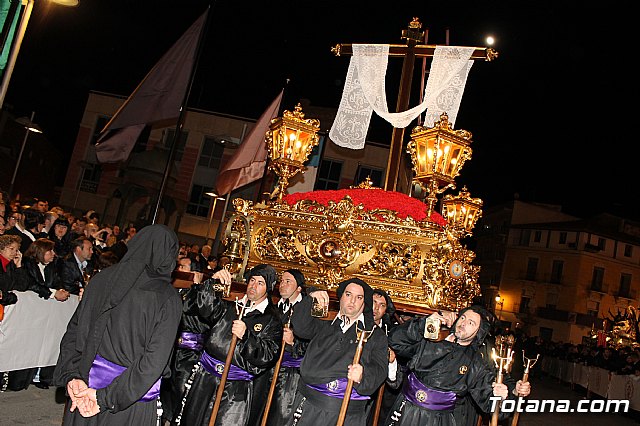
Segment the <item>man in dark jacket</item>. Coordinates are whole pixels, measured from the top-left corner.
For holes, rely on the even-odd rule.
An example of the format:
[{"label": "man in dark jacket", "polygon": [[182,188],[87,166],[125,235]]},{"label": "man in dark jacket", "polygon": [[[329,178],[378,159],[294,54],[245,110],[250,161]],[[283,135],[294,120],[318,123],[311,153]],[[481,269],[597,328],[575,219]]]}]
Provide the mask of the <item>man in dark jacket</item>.
[{"label": "man in dark jacket", "polygon": [[71,252],[60,266],[60,278],[64,289],[72,294],[79,295],[86,285],[88,281],[87,277],[93,273],[93,265],[90,261],[93,255],[93,246],[90,240],[86,237],[80,237],[71,241],[70,246]]}]

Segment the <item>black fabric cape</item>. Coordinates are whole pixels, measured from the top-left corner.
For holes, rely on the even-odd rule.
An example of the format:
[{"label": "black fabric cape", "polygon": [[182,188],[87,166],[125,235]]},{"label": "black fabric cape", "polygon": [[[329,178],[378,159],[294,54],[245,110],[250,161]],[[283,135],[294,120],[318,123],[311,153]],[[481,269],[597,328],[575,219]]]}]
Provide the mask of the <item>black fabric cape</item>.
[{"label": "black fabric cape", "polygon": [[171,272],[174,268],[178,250],[178,241],[176,235],[164,225],[152,225],[142,229],[131,241],[129,252],[120,262],[99,272],[87,285],[82,301],[69,323],[61,344],[60,354],[54,375],[55,385],[64,386],[71,380],[78,377],[88,383],[89,370],[97,354],[127,369],[108,386],[97,390],[97,398],[101,412],[94,417],[84,418],[77,412],[65,412],[64,425],[155,425],[158,417],[156,401],[137,402],[161,376],[170,374],[169,361],[181,313],[181,302],[177,292],[171,285]]},{"label": "black fabric cape", "polygon": [[452,425],[469,425],[477,418],[471,400],[484,412],[489,412],[491,407],[490,398],[493,394],[492,383],[495,379],[495,372],[482,357],[478,349],[471,346],[462,346],[454,342],[444,341],[435,342],[425,339],[423,335],[426,318],[412,320],[393,329],[389,335],[389,346],[400,356],[409,358],[408,367],[424,385],[435,390],[455,392],[459,398],[453,410],[432,411],[415,406],[400,393],[384,424],[397,426],[423,424],[448,426]]},{"label": "black fabric cape", "polygon": [[[245,336],[238,340],[232,359],[232,364],[254,375],[253,381],[231,381],[227,380],[215,424],[241,426],[259,424],[259,419],[266,400],[269,380],[267,373],[277,360],[282,340],[282,324],[276,307],[269,303],[262,314],[257,309],[247,314],[243,319],[247,326]],[[199,315],[211,328],[205,340],[204,350],[211,356],[224,363],[229,349],[232,336],[231,329],[233,321],[237,318],[236,303],[219,298],[213,291],[209,283],[205,283],[201,287],[195,304],[185,305],[184,313],[190,315]],[[197,368],[190,378],[193,382],[182,398],[183,403],[182,412],[174,419],[174,423],[191,426],[208,426],[219,382],[219,377],[206,372],[199,363]]]},{"label": "black fabric cape", "polygon": [[[309,425],[320,426],[336,423],[342,399],[328,397],[308,388],[306,384],[325,384],[337,379],[347,378],[348,365],[352,363],[357,347],[356,325],[351,326],[344,334],[338,323],[311,317],[310,313],[312,300],[306,297],[294,311],[291,320],[295,335],[310,340],[305,356],[300,368],[301,380],[293,407],[297,411],[304,396],[306,398],[297,424],[301,426]],[[360,384],[354,383],[353,387],[360,395],[372,395],[384,381],[388,374],[388,349],[387,338],[377,326],[363,347],[360,363],[365,370]],[[365,425],[367,402],[351,400],[349,404],[345,424],[354,425]],[[359,324],[360,328],[370,330],[374,327],[372,314],[365,311],[365,324]],[[321,400],[322,407],[310,399],[310,394]],[[292,424],[294,419],[290,418],[288,424]]]}]

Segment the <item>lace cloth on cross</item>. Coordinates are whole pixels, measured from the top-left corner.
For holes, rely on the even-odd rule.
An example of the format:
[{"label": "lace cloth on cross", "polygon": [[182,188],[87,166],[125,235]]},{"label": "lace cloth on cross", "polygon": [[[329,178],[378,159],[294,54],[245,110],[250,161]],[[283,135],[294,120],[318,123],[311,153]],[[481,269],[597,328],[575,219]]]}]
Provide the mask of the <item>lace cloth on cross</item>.
[{"label": "lace cloth on cross", "polygon": [[446,111],[453,127],[456,118],[469,71],[473,62],[469,60],[474,50],[473,47],[440,46],[436,47],[425,92],[424,102],[406,111],[394,113],[388,111],[385,88],[385,80],[388,61],[389,45],[373,44],[353,44],[353,51],[338,112],[330,131],[330,137],[337,145],[353,149],[360,149],[364,147],[366,136],[373,111],[397,128],[405,128],[420,114],[426,109],[425,126],[433,126],[433,122],[438,119],[441,113]]}]

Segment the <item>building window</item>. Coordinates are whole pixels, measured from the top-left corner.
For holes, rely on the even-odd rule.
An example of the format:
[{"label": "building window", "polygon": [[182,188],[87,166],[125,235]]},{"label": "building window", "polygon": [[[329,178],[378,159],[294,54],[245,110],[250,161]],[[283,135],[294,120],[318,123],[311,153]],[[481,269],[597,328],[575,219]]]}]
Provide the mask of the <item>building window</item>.
[{"label": "building window", "polygon": [[551,283],[557,284],[561,284],[562,282],[563,271],[564,261],[562,260],[554,260],[552,264],[552,270],[550,280]]},{"label": "building window", "polygon": [[[174,161],[179,162],[181,161],[183,156],[186,143],[188,136],[188,132],[182,131],[179,140],[176,142],[177,146],[175,152]],[[175,129],[170,129],[165,132],[165,141],[164,143],[167,150],[171,150],[171,146],[175,133]]]},{"label": "building window", "polygon": [[204,193],[212,191],[212,188],[194,184],[192,188],[190,197],[189,202],[186,209],[186,213],[197,216],[204,217],[208,217],[210,207],[212,198]]},{"label": "building window", "polygon": [[314,190],[337,190],[339,187],[341,174],[343,163],[339,161],[327,159],[323,159],[318,172],[318,176]]},{"label": "building window", "polygon": [[531,238],[531,231],[529,230],[522,230],[520,237],[519,245],[522,246],[529,246]]},{"label": "building window", "polygon": [[542,232],[538,230],[534,232],[534,242],[538,243],[542,240],[541,239]]},{"label": "building window", "polygon": [[530,297],[522,296],[521,299],[518,311],[520,313],[529,313],[530,309],[530,303],[531,299]]},{"label": "building window", "polygon": [[604,268],[598,267],[594,267],[593,272],[591,285],[591,289],[597,291],[602,291],[603,286],[604,272],[605,272]]},{"label": "building window", "polygon": [[620,287],[618,292],[618,296],[629,298],[630,297],[631,289],[631,278],[632,278],[631,274],[622,273],[620,279]]},{"label": "building window", "polygon": [[567,238],[567,232],[560,232],[559,235],[559,244],[566,244]]},{"label": "building window", "polygon": [[539,336],[543,342],[551,342],[553,339],[553,333],[554,329],[553,328],[543,327],[539,327]]},{"label": "building window", "polygon": [[99,137],[102,130],[110,120],[110,117],[102,116],[98,116],[96,120],[96,125],[95,123],[94,131],[92,137],[90,141],[90,145],[95,145],[97,142]]},{"label": "building window", "polygon": [[84,168],[83,167],[82,176],[79,186],[80,191],[90,193],[96,193],[97,191],[101,176],[102,170],[101,164],[91,164]]},{"label": "building window", "polygon": [[354,185],[357,185],[364,181],[369,177],[372,182],[372,185],[376,187],[382,187],[383,171],[384,170],[362,165],[359,165],[356,174],[354,181]]},{"label": "building window", "polygon": [[546,308],[549,309],[556,309],[559,297],[557,293],[547,293],[546,296]]},{"label": "building window", "polygon": [[219,141],[215,138],[209,137],[205,137],[201,153],[199,159],[198,165],[204,167],[214,169],[218,169],[220,165],[222,158],[224,150],[224,144]]},{"label": "building window", "polygon": [[598,248],[601,250],[605,250],[606,242],[607,241],[603,238],[598,238]]},{"label": "building window", "polygon": [[632,257],[633,250],[633,246],[629,244],[626,244],[624,250],[624,256],[627,257]]},{"label": "building window", "polygon": [[536,258],[528,258],[527,268],[526,273],[525,279],[528,280],[532,281],[536,281],[537,270],[538,264],[538,259]]}]

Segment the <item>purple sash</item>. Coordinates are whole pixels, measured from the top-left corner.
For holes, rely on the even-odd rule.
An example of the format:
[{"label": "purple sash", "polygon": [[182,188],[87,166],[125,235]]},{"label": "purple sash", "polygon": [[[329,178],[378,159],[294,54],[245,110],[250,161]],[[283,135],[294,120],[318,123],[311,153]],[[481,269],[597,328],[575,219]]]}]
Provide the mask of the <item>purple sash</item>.
[{"label": "purple sash", "polygon": [[179,337],[177,341],[177,347],[183,349],[190,349],[196,351],[201,351],[203,348],[204,335],[195,333],[186,332],[182,332]]},{"label": "purple sash", "polygon": [[[127,368],[107,360],[98,354],[97,354],[89,372],[89,380],[88,387],[95,389],[101,389],[106,387],[113,382],[114,379],[124,372]],[[158,398],[160,391],[160,387],[161,379],[158,379],[148,391],[138,401],[145,402],[152,401]]]},{"label": "purple sash", "polygon": [[297,358],[293,358],[290,352],[285,351],[283,355],[283,360],[282,358],[281,366],[285,367],[294,368],[299,368],[303,359],[303,357]]},{"label": "purple sash", "polygon": [[[200,361],[203,368],[211,374],[221,377],[224,370],[224,363],[211,356],[204,350],[201,355]],[[231,381],[250,381],[255,377],[250,373],[232,364],[231,363],[227,379]]]},{"label": "purple sash", "polygon": [[410,401],[413,404],[429,410],[439,411],[444,410],[453,410],[456,404],[457,396],[455,392],[448,392],[431,389],[427,387],[411,372],[408,376],[403,386],[403,393],[406,399]]},{"label": "purple sash", "polygon": [[[343,398],[347,387],[348,379],[342,378],[330,382],[325,384],[316,385],[312,385],[308,384],[306,386],[327,396],[335,398]],[[352,388],[350,400],[366,400],[370,399],[370,396],[364,395],[360,395],[356,390]]]}]

